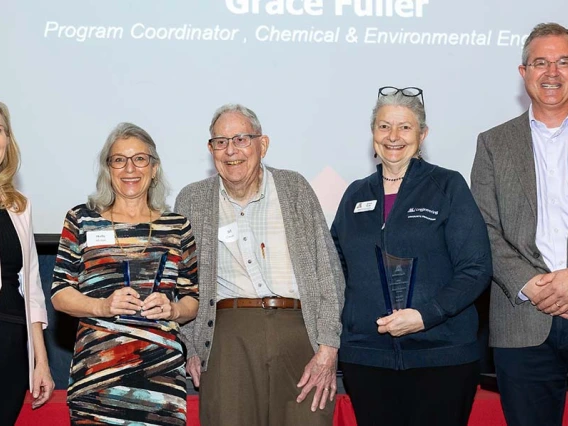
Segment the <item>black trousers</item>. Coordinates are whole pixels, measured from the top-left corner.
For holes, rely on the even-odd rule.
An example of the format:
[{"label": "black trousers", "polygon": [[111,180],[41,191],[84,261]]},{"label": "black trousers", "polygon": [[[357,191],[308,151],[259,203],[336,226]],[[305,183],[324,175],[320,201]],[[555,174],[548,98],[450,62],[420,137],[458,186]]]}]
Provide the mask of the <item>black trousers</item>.
[{"label": "black trousers", "polygon": [[568,320],[555,316],[552,323],[551,331],[545,342],[538,346],[521,348],[494,348],[494,356],[498,385],[501,396],[501,401],[507,424],[511,426],[561,426],[564,412],[567,387],[568,361]]},{"label": "black trousers", "polygon": [[467,426],[479,379],[479,362],[454,366],[395,370],[344,363],[340,364],[344,375],[344,384],[352,402],[358,426]]},{"label": "black trousers", "polygon": [[28,387],[28,373],[27,334],[26,325],[0,321],[0,375],[3,384],[0,387],[0,426],[10,426],[14,425],[21,410]]}]

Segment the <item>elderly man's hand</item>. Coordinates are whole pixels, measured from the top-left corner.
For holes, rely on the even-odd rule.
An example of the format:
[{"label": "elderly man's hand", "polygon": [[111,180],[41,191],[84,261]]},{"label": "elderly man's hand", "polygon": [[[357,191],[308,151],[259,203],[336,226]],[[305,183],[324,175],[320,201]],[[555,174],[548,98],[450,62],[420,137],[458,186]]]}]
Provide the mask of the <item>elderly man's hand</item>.
[{"label": "elderly man's hand", "polygon": [[562,315],[568,313],[568,269],[563,269],[549,274],[544,274],[535,284],[543,288],[531,297],[528,295],[534,305],[542,312],[553,315]]},{"label": "elderly man's hand", "polygon": [[306,366],[302,376],[297,386],[303,389],[297,399],[298,404],[302,402],[313,388],[316,388],[311,407],[312,412],[316,411],[318,407],[323,410],[328,400],[332,402],[337,391],[336,374],[337,349],[326,345],[321,345],[318,351]]},{"label": "elderly man's hand", "polygon": [[401,309],[388,316],[377,319],[378,331],[380,334],[388,333],[395,337],[399,337],[408,334],[420,331],[424,329],[424,324],[420,312],[414,309]]}]

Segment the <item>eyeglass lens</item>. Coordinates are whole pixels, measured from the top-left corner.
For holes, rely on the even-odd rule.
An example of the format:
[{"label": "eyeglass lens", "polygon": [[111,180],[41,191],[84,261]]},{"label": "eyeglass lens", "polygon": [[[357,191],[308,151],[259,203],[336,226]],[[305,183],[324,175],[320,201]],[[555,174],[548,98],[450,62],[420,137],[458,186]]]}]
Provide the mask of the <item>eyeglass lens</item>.
[{"label": "eyeglass lens", "polygon": [[231,138],[225,138],[221,137],[217,138],[212,138],[210,141],[213,147],[213,149],[218,150],[226,149],[228,146],[230,141],[232,141],[235,147],[240,148],[245,148],[249,146],[253,137],[258,137],[258,135],[250,135],[246,134],[244,135],[236,135]]},{"label": "eyeglass lens", "polygon": [[150,160],[150,155],[142,153],[138,153],[133,156],[129,157],[121,155],[114,155],[109,158],[108,163],[112,168],[119,169],[126,167],[128,160],[131,160],[134,165],[139,168],[145,167],[149,164]]}]

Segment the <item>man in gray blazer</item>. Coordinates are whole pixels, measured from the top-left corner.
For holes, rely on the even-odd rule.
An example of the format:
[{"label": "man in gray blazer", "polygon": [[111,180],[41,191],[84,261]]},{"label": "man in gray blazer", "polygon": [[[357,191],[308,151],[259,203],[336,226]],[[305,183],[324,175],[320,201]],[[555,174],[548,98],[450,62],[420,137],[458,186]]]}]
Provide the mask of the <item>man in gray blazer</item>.
[{"label": "man in gray blazer", "polygon": [[266,167],[261,162],[270,144],[254,112],[240,105],[224,105],[216,111],[211,122],[209,146],[218,175],[186,186],[177,197],[175,210],[190,219],[195,237],[199,267],[200,305],[196,320],[181,330],[188,352],[187,370],[196,386],[200,387],[200,421],[206,426],[332,425],[336,385],[336,361],[341,329],[340,314],[343,303],[344,282],[339,260],[317,197],[306,180],[298,173]]},{"label": "man in gray blazer", "polygon": [[520,116],[479,135],[477,150],[471,176],[472,191],[487,223],[492,249],[494,273],[490,309],[490,343],[493,347],[498,384],[505,416],[509,425],[561,425],[565,401],[568,366],[568,275],[567,264],[568,207],[568,30],[559,24],[537,24],[526,41],[519,70],[532,103],[529,110]]}]

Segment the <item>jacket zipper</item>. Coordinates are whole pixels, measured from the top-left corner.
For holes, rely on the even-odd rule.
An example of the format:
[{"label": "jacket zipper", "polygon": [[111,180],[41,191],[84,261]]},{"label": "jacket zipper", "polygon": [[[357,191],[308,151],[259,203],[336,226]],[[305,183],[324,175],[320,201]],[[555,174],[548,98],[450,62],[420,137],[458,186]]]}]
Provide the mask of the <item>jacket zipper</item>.
[{"label": "jacket zipper", "polygon": [[[403,370],[404,364],[399,339],[391,336],[393,344],[393,348],[395,353],[395,370]],[[386,232],[386,221],[384,221],[381,230],[381,239],[384,253],[388,253],[386,243],[385,230]],[[382,206],[381,217],[384,217],[384,200]],[[396,199],[391,210],[391,214],[394,209],[395,205],[397,201]]]},{"label": "jacket zipper", "polygon": [[[386,225],[390,217],[395,209],[399,199],[399,195],[400,195],[406,182],[403,180],[399,188],[399,190],[388,217],[385,219],[381,228],[381,240],[384,253],[388,253],[386,241]],[[400,370],[404,369],[404,364],[400,342],[399,338],[395,337],[392,337],[393,342],[393,346],[395,353],[395,369]],[[381,205],[381,218],[384,218],[384,211],[385,207],[384,198],[385,198],[384,187],[381,181],[380,185],[383,198]],[[409,165],[409,169],[407,170],[406,175],[409,173],[411,165]]]}]

